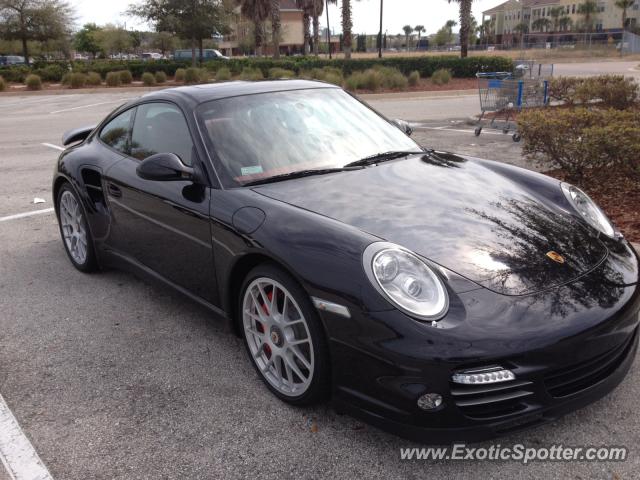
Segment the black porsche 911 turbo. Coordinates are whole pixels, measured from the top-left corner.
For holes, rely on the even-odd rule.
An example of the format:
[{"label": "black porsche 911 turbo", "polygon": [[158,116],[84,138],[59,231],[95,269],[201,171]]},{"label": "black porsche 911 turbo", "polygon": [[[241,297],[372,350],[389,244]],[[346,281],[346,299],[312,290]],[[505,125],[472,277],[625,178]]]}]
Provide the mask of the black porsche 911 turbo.
[{"label": "black porsche 911 turbo", "polygon": [[286,402],[303,405],[331,398],[336,408],[403,436],[429,443],[477,441],[554,420],[607,394],[624,378],[636,354],[640,303],[638,256],[593,201],[576,187],[530,171],[495,162],[425,149],[411,139],[408,124],[391,122],[338,87],[318,82],[294,81],[236,82],[169,89],[148,94],[116,109],[100,125],[67,132],[53,180],[53,195],[63,243],[73,265],[86,273],[108,265],[129,269],[171,286],[223,317],[243,340],[252,363],[270,391]]}]

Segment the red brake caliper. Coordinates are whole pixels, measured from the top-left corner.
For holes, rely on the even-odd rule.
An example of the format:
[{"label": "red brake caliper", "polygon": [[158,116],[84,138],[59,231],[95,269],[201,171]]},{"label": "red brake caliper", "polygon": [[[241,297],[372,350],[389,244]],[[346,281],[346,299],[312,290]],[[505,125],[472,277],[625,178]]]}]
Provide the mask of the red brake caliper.
[{"label": "red brake caliper", "polygon": [[[270,359],[272,352],[270,346],[266,343],[263,344],[263,349],[268,359]],[[256,326],[258,331],[262,333],[265,333],[263,324],[257,322]],[[259,307],[262,308],[265,314],[269,316],[269,311],[265,302]],[[271,302],[273,298],[273,290],[267,294],[269,302]]]}]

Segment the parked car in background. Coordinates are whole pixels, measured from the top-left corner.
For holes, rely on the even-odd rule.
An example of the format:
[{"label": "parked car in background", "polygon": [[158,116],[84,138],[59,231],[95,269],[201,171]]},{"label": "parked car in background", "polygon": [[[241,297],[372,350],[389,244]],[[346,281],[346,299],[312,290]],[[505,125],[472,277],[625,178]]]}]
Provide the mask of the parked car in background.
[{"label": "parked car in background", "polygon": [[162,54],[154,52],[150,52],[146,53],[142,53],[141,59],[146,61],[149,60],[160,60],[164,58]]},{"label": "parked car in background", "polygon": [[[202,58],[206,60],[213,60],[218,59],[227,60],[230,58],[223,55],[219,50],[213,49],[204,49],[202,52]],[[192,49],[185,49],[183,50],[176,50],[174,54],[174,60],[190,60],[192,57]],[[196,48],[196,57],[200,59],[200,50]]]},{"label": "parked car in background", "polygon": [[24,57],[20,56],[6,55],[8,56],[0,56],[0,64],[1,66],[10,65],[22,65],[26,64],[25,59]]}]

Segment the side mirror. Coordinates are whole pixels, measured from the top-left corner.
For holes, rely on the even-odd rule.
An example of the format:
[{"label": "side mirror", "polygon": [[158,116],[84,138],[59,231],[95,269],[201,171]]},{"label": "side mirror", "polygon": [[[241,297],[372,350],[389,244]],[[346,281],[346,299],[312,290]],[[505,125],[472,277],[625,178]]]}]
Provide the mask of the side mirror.
[{"label": "side mirror", "polygon": [[137,175],[143,179],[157,181],[177,181],[192,180],[194,177],[194,169],[185,165],[178,156],[172,153],[159,153],[150,156],[143,160],[138,166],[136,170]]},{"label": "side mirror", "polygon": [[391,121],[395,126],[404,132],[407,136],[411,136],[413,132],[413,130],[407,121],[406,121],[399,119],[395,119]]}]

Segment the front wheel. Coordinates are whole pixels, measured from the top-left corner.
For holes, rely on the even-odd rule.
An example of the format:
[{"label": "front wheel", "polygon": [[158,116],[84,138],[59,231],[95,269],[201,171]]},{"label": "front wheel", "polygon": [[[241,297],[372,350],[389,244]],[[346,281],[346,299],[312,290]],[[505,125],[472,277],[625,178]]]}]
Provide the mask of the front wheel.
[{"label": "front wheel", "polygon": [[68,256],[74,266],[81,271],[86,272],[90,272],[97,269],[97,264],[91,234],[83,207],[75,192],[69,184],[65,183],[59,190],[57,200],[57,214],[60,231],[64,246]]},{"label": "front wheel", "polygon": [[323,329],[317,314],[305,292],[293,278],[279,268],[269,265],[262,265],[253,269],[246,278],[241,291],[239,310],[245,346],[254,366],[269,389],[282,400],[295,405],[306,405],[319,402],[327,397],[329,392],[329,354]]}]

